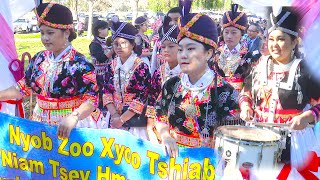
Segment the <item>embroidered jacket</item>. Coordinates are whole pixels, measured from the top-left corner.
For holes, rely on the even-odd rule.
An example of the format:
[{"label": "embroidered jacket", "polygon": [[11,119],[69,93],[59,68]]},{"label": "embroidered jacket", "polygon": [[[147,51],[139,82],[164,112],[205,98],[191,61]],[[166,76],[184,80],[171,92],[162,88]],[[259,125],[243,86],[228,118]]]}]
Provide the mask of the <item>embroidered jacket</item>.
[{"label": "embroidered jacket", "polygon": [[161,92],[163,86],[165,82],[171,78],[176,76],[180,74],[181,72],[180,66],[178,65],[174,68],[171,70],[167,69],[169,68],[169,65],[167,63],[160,65],[160,68],[155,71],[151,79],[151,82],[149,87],[148,100],[148,105],[146,113],[146,116],[150,118],[154,118],[155,116],[155,111],[156,101],[158,98]]},{"label": "embroidered jacket", "polygon": [[[285,123],[289,121],[294,117],[309,109],[313,111],[315,115],[319,118],[320,112],[320,93],[319,89],[320,87],[319,82],[315,80],[309,72],[303,60],[295,59],[283,69],[277,69],[275,65],[272,62],[271,55],[260,60],[257,66],[253,69],[251,74],[246,78],[245,85],[240,97],[240,108],[242,103],[247,102],[251,104],[255,112],[255,117],[258,121],[263,122]],[[306,107],[310,103],[311,108]]]},{"label": "embroidered jacket", "polygon": [[210,142],[207,142],[205,146],[210,147],[214,147],[214,142],[213,133],[216,128],[221,125],[228,124],[228,121],[236,119],[234,110],[238,108],[236,101],[235,91],[232,86],[225,82],[221,76],[217,75],[217,88],[215,88],[215,81],[213,78],[211,83],[207,88],[201,99],[195,98],[194,103],[196,110],[194,118],[190,118],[186,113],[187,110],[192,98],[190,91],[183,97],[184,88],[181,84],[182,75],[180,75],[170,79],[165,83],[161,93],[161,95],[157,102],[156,109],[157,123],[164,123],[169,125],[171,134],[177,141],[178,145],[190,147],[201,147],[200,136],[200,131],[203,130],[206,120],[209,130]]},{"label": "embroidered jacket", "polygon": [[91,58],[92,58],[94,64],[107,63],[108,61],[108,59],[106,55],[105,54],[108,50],[108,48],[106,44],[106,40],[98,37],[95,37],[92,42],[91,42],[89,46]]},{"label": "embroidered jacket", "polygon": [[[102,76],[102,78],[105,74],[106,67],[109,61],[109,60],[105,54],[105,53],[109,51],[109,50],[106,44],[106,40],[98,37],[95,37],[89,46],[91,58],[92,58],[92,63],[94,64],[96,73],[98,76]],[[103,86],[102,83],[99,83],[99,80],[98,82],[100,87],[100,84]]]},{"label": "embroidered jacket", "polygon": [[99,109],[102,110],[102,111],[105,115],[107,111],[108,110],[103,107],[102,93],[103,94],[102,90],[104,85],[104,77],[106,72],[106,68],[108,64],[109,60],[105,54],[107,51],[108,53],[108,48],[106,44],[106,40],[98,37],[95,37],[89,46],[90,52],[91,57],[93,65],[94,65],[97,78],[97,82],[99,87]]},{"label": "embroidered jacket", "polygon": [[[124,109],[127,108],[132,111],[138,114],[141,114],[146,103],[147,99],[148,86],[150,82],[151,77],[148,66],[139,58],[135,54],[134,58],[133,65],[129,67],[128,72],[124,73],[117,67],[121,66],[116,58],[110,62],[107,67],[105,79],[106,79],[104,87],[104,93],[103,97],[105,106],[113,102],[116,107],[117,111],[121,114]],[[119,83],[119,70],[120,72],[120,86]]]},{"label": "embroidered jacket", "polygon": [[[38,103],[36,107],[39,113],[37,117],[33,116],[34,120],[50,122],[50,117],[54,117],[53,112],[60,115],[57,120],[51,123],[55,124],[59,121],[61,117],[66,117],[74,109],[78,107],[82,102],[86,101],[97,107],[98,103],[97,95],[98,89],[93,65],[87,61],[85,57],[74,49],[70,48],[56,63],[54,63],[48,59],[53,53],[49,51],[42,51],[36,54],[32,59],[25,73],[25,77],[18,81],[16,88],[19,89],[21,94],[25,96],[30,96],[30,90],[37,95],[37,101]],[[58,102],[66,102],[58,106],[57,106]],[[53,110],[53,105],[57,107]],[[45,117],[43,117],[45,113]]]}]

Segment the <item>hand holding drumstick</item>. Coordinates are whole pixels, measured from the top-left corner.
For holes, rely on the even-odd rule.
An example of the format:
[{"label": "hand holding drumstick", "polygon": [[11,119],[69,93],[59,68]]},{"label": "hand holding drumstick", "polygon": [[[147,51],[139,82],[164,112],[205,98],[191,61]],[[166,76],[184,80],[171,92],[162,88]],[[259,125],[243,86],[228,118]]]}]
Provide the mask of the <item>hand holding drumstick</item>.
[{"label": "hand holding drumstick", "polygon": [[248,103],[244,103],[246,104],[241,105],[241,109],[240,118],[243,120],[248,121],[252,121],[253,119],[253,110],[249,104]]}]

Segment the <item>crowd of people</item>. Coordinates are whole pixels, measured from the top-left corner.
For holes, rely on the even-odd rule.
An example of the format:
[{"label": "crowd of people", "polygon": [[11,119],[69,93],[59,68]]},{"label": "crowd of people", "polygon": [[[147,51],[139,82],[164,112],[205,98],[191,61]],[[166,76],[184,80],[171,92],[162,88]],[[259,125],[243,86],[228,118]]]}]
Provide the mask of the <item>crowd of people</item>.
[{"label": "crowd of people", "polygon": [[[45,3],[38,6],[36,10],[41,34],[41,40],[46,49],[34,55],[25,73],[25,77],[14,86],[0,92],[0,100],[20,99],[32,93],[36,94],[37,103],[33,112],[32,120],[59,126],[58,135],[64,138],[68,137],[73,128],[112,128],[125,130],[142,139],[163,144],[170,156],[177,157],[179,147],[206,147],[215,148],[215,132],[218,127],[228,125],[245,125],[247,120],[265,123],[291,124],[291,129],[300,130],[318,122],[320,114],[320,83],[315,80],[297,51],[299,34],[299,26],[297,14],[290,8],[282,8],[280,12],[271,14],[271,28],[266,28],[266,21],[249,24],[246,14],[238,10],[238,4],[233,4],[231,10],[225,12],[220,22],[215,22],[209,16],[199,13],[190,13],[191,1],[181,1],[180,6],[170,10],[159,28],[149,37],[145,35],[148,27],[148,18],[138,17],[133,24],[114,20],[111,27],[104,21],[98,20],[93,26],[94,38],[89,47],[91,60],[87,59],[70,44],[76,37],[74,30],[71,11],[63,5],[51,3]],[[290,153],[283,153],[282,162],[289,162]],[[112,36],[108,37],[108,30],[112,30]],[[291,148],[288,140],[286,150]]]}]

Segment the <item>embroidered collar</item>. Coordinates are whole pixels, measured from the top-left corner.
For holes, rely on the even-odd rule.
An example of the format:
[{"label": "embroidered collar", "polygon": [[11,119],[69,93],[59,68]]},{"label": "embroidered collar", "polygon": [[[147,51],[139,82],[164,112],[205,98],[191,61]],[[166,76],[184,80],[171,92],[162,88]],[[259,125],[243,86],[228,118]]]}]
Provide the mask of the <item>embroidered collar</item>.
[{"label": "embroidered collar", "polygon": [[132,68],[132,67],[134,64],[137,57],[137,53],[136,55],[133,51],[132,53],[123,65],[120,58],[121,57],[117,57],[117,59],[116,57],[117,63],[115,70],[117,71],[119,69],[125,72],[126,73],[128,73]]},{"label": "embroidered collar", "polygon": [[215,77],[215,73],[212,70],[208,69],[204,75],[193,85],[191,83],[187,74],[182,74],[181,82],[182,88],[183,86],[182,94],[183,98],[190,90],[191,94],[191,98],[195,98],[197,95],[199,100],[202,98],[205,93],[207,89],[207,87],[209,87]]},{"label": "embroidered collar", "polygon": [[72,49],[72,46],[70,45],[66,47],[59,55],[54,58],[54,56],[53,52],[50,52],[48,56],[49,63],[50,62],[59,62],[63,60],[63,56],[64,58],[68,52]]},{"label": "embroidered collar", "polygon": [[172,69],[170,69],[170,67],[168,63],[166,61],[165,66],[165,78],[168,79],[166,78],[171,78],[180,74],[181,73],[181,69],[179,64]]},{"label": "embroidered collar", "polygon": [[98,37],[94,37],[101,43],[107,44],[106,43],[106,39],[104,38]]},{"label": "embroidered collar", "polygon": [[221,51],[221,53],[218,61],[218,65],[220,69],[224,72],[225,76],[232,77],[238,68],[238,67],[243,65],[246,62],[250,63],[250,59],[246,59],[242,58],[247,52],[248,49],[247,49],[246,45],[239,43],[234,49],[230,51],[226,44]]},{"label": "embroidered collar", "polygon": [[[278,87],[282,89],[291,90],[292,90],[294,80],[298,81],[297,80],[300,75],[299,65],[301,61],[301,59],[296,59],[295,57],[292,61],[292,63],[288,63],[286,66],[286,68],[290,68],[287,81],[285,82],[276,82],[272,80],[268,79],[268,75],[272,72],[274,72],[274,69],[271,69],[274,67],[271,67],[272,63],[268,63],[271,61],[271,56],[266,56],[265,59],[263,59],[257,68],[257,71],[261,72],[261,78],[259,78],[259,79],[263,85],[268,85],[270,82],[270,86],[272,87],[276,84],[278,83],[279,86]],[[298,76],[295,75],[299,74],[298,75]],[[269,74],[268,72],[269,70]]]},{"label": "embroidered collar", "polygon": [[284,64],[275,64],[272,62],[274,67],[273,68],[273,72],[278,73],[286,72],[289,71],[294,61],[293,59],[291,62],[283,65]]},{"label": "embroidered collar", "polygon": [[240,51],[241,46],[239,42],[238,45],[234,48],[231,50],[228,48],[227,44],[224,45],[224,49],[225,53],[227,53],[236,54],[240,52]]}]

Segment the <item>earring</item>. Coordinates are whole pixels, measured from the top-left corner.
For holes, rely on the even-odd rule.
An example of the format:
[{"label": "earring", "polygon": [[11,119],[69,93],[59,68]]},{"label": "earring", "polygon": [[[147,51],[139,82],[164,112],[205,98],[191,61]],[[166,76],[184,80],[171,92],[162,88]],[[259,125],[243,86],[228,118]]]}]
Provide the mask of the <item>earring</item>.
[{"label": "earring", "polygon": [[69,42],[67,37],[64,38],[66,38],[65,45],[66,47],[68,45],[68,41]]},{"label": "earring", "polygon": [[295,48],[294,48],[291,53],[291,58],[293,59],[295,55]]}]

